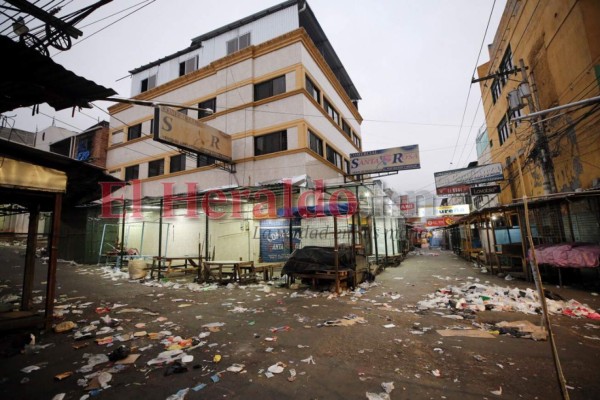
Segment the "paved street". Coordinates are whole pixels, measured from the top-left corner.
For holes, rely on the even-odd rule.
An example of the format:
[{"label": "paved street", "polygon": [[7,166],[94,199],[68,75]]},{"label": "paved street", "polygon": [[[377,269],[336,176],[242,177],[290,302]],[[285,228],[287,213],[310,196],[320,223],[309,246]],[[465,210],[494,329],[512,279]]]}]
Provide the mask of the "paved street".
[{"label": "paved street", "polygon": [[[369,287],[337,297],[325,293],[261,285],[243,287],[208,289],[192,285],[193,291],[188,287],[189,277],[172,277],[167,284],[152,286],[110,276],[98,267],[61,263],[58,270],[57,305],[68,311],[62,320],[75,321],[80,329],[97,320],[95,333],[108,326],[99,319],[108,316],[121,322],[113,331],[75,342],[72,332],[37,335],[36,345],[53,344],[34,354],[19,354],[18,335],[5,336],[1,344],[0,397],[6,399],[52,399],[56,394],[65,393],[64,399],[100,398],[121,399],[165,399],[183,389],[190,388],[186,398],[281,399],[365,399],[367,391],[385,399],[382,383],[393,382],[392,399],[560,399],[560,395],[548,342],[502,335],[487,339],[471,337],[444,337],[435,331],[451,327],[485,328],[484,323],[525,320],[538,324],[541,317],[515,312],[484,311],[474,314],[474,319],[450,319],[448,310],[418,310],[416,304],[440,288],[476,281],[524,289],[532,286],[522,281],[509,281],[485,274],[450,252],[433,250],[422,255],[411,254],[399,267],[386,269]],[[600,321],[553,314],[553,327],[571,399],[591,399],[600,391],[600,372],[597,359],[600,354]],[[24,248],[0,247],[2,268],[0,297],[12,293],[20,283]],[[194,359],[185,365],[186,371],[175,371],[164,364],[147,365],[167,348],[166,341],[178,336],[184,339],[194,338],[192,349],[182,349]],[[83,355],[108,354],[121,345],[137,348],[140,357],[131,365],[117,366],[110,362],[101,363],[86,372],[77,372],[87,363]],[[550,290],[567,299],[575,299],[597,310],[600,302],[593,292],[552,286]],[[101,381],[111,377],[102,390],[86,390],[82,385],[89,384],[101,370]],[[36,289],[42,290],[45,278],[41,264],[36,277]],[[93,339],[113,336],[113,345],[99,345]],[[117,337],[144,331],[131,341],[119,342]],[[74,373],[60,382],[54,376],[64,372]],[[26,373],[20,370],[36,364],[41,369]],[[111,310],[100,315],[96,310],[104,307]],[[244,365],[235,373],[234,364]],[[74,345],[88,345],[75,350]]]}]

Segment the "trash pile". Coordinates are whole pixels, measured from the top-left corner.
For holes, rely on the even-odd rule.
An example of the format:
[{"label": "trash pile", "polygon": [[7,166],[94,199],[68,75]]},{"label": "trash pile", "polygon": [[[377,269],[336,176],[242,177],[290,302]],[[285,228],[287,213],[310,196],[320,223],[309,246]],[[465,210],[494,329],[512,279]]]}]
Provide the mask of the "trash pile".
[{"label": "trash pile", "polygon": [[[454,312],[476,312],[488,310],[497,311],[519,312],[527,314],[541,314],[541,307],[537,292],[529,288],[525,289],[512,288],[468,282],[459,286],[449,285],[445,288],[439,289],[425,300],[420,301],[417,306],[418,310],[441,309],[448,309]],[[564,301],[547,291],[546,297],[552,297],[556,299],[547,299],[548,312],[552,314],[561,314],[576,317],[583,317],[600,321],[600,314],[588,306],[580,303],[575,300]]]}]

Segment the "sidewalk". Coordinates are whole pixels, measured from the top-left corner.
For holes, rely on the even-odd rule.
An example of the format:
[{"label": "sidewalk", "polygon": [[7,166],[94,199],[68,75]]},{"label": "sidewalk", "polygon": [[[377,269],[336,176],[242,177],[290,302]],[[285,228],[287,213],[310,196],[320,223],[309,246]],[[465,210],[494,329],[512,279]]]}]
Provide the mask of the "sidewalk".
[{"label": "sidewalk", "polygon": [[[447,310],[419,310],[417,304],[442,287],[476,281],[521,289],[531,287],[527,282],[506,280],[482,274],[469,263],[448,252],[432,250],[420,255],[410,255],[399,267],[386,269],[373,284],[339,297],[324,293],[260,285],[230,288],[224,287],[189,290],[185,281],[174,278],[169,287],[150,286],[122,279],[112,280],[96,266],[79,266],[61,263],[58,271],[57,306],[65,311],[63,319],[77,322],[78,329],[98,323],[90,339],[74,341],[74,332],[36,335],[38,345],[52,345],[35,353],[0,357],[0,397],[7,398],[52,399],[55,394],[65,393],[64,399],[83,399],[85,394],[114,399],[164,399],[188,388],[187,398],[276,399],[365,399],[367,393],[383,393],[382,383],[393,382],[392,399],[560,398],[548,342],[502,335],[487,339],[467,337],[443,337],[435,331],[451,327],[478,328],[484,323],[525,320],[538,324],[541,317],[515,312],[484,311],[473,314],[473,319],[449,319]],[[600,321],[556,315],[551,318],[572,400],[594,398],[600,387],[600,371],[595,367],[600,351]],[[140,357],[132,364],[121,366],[106,362],[79,372],[91,355],[109,354],[121,345],[136,347]],[[10,291],[16,282],[6,283],[23,259],[11,249],[0,248],[0,259],[4,260],[1,297]],[[596,309],[600,306],[597,296],[572,289],[551,287],[551,291],[569,299],[573,298]],[[194,358],[177,369],[155,360],[166,349],[178,350]],[[94,374],[103,382],[110,377],[104,388],[86,390],[84,386],[94,381]],[[101,318],[120,319],[120,326],[110,328]],[[112,336],[112,344],[98,345],[95,340]],[[54,375],[73,371],[73,376],[57,381]],[[29,373],[20,370],[33,364],[41,368]],[[35,277],[39,289],[46,277]],[[10,343],[4,339],[2,350],[11,349]],[[121,342],[129,333],[135,338]]]}]

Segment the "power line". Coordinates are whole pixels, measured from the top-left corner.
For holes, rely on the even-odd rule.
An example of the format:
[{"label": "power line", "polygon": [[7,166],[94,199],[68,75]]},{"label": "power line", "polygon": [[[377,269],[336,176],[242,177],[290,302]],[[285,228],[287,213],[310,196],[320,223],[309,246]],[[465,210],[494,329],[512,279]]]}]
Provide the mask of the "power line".
[{"label": "power line", "polygon": [[[463,127],[463,125],[469,103],[470,95],[472,88],[472,83],[470,83],[465,105],[462,116],[459,130],[454,150],[451,159],[450,164],[452,165],[456,151],[460,138]],[[480,56],[484,46],[485,41],[492,17],[496,1],[494,0],[490,13],[484,34],[482,39],[479,51],[476,61],[474,69],[472,75],[472,79],[474,79],[477,68],[479,61]]]}]

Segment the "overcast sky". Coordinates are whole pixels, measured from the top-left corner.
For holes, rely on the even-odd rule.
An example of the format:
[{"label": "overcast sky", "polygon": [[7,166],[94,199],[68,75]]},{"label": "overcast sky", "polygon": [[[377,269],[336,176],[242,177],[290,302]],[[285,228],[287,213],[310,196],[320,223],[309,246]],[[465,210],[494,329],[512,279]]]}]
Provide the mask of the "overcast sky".
[{"label": "overcast sky", "polygon": [[[470,161],[476,160],[475,137],[484,120],[478,84],[472,85],[468,104],[467,97],[482,40],[485,44],[478,65],[489,60],[487,45],[492,41],[507,0],[496,0],[487,37],[483,38],[494,0],[307,0],[362,97],[358,108],[364,119],[362,126],[363,151],[419,144],[422,169],[402,172],[383,179],[386,185],[400,193],[415,190],[435,190],[433,172],[465,167]],[[114,90],[121,96],[130,97],[130,81],[127,71],[188,47],[192,38],[279,3],[275,0],[221,0],[216,2],[201,0],[115,0],[95,12],[76,26],[85,33],[70,50],[60,53],[50,51],[55,61],[78,74]],[[41,130],[52,124],[52,116],[56,116],[55,124],[78,132],[94,124],[98,118],[108,120],[108,115],[97,108],[86,109],[72,117],[70,110],[57,113],[48,106],[39,108],[45,115],[31,116],[31,109],[21,109],[4,115],[15,115],[15,127],[32,131]],[[71,2],[58,16],[64,15],[95,1],[82,0]],[[95,102],[104,111],[110,104],[106,102]],[[115,16],[99,20],[118,12]]]}]

